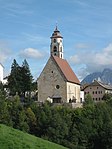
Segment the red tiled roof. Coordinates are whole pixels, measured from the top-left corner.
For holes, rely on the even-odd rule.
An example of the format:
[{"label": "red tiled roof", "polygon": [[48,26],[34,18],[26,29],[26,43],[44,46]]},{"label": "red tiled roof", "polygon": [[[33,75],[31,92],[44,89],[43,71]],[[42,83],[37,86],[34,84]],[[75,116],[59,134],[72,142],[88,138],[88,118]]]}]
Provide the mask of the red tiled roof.
[{"label": "red tiled roof", "polygon": [[80,82],[75,74],[66,60],[60,58],[56,56],[52,56],[57,64],[58,66],[61,70],[63,74],[67,80],[68,81],[73,83],[80,84]]}]

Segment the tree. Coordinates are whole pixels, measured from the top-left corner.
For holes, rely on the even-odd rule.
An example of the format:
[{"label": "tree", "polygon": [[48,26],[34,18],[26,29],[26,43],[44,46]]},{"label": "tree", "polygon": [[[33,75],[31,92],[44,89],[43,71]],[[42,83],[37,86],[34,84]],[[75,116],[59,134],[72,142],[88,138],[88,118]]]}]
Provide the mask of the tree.
[{"label": "tree", "polygon": [[32,83],[33,79],[31,78],[33,78],[30,72],[29,66],[26,60],[25,59],[22,65],[23,66],[19,66],[15,59],[14,60],[11,67],[11,72],[9,76],[8,77],[8,86],[10,90],[10,94],[12,95],[16,95],[18,92],[18,95],[25,97],[25,94],[26,92],[29,93],[31,92]]},{"label": "tree", "polygon": [[107,101],[108,100],[112,99],[112,93],[105,93],[103,97],[103,100]]},{"label": "tree", "polygon": [[3,124],[11,125],[11,121],[10,116],[8,110],[8,105],[6,101],[5,95],[0,91],[0,123],[5,123]]},{"label": "tree", "polygon": [[2,91],[3,93],[4,89],[2,82],[0,82],[0,91]]},{"label": "tree", "polygon": [[60,112],[57,112],[53,114],[51,120],[50,121],[50,125],[47,130],[47,133],[50,139],[51,140],[57,143],[61,143],[61,142],[65,137],[68,133],[67,125],[64,121],[64,120],[59,113]]},{"label": "tree", "polygon": [[106,103],[106,102],[100,102],[95,105],[95,109],[93,115],[94,115],[93,118],[93,134],[90,136],[89,141],[89,149],[100,149],[98,148],[105,149],[111,149],[112,147],[112,130],[111,132],[112,128],[112,111],[111,107],[107,104]]},{"label": "tree", "polygon": [[21,72],[21,68],[18,64],[14,58],[12,65],[11,66],[11,72],[9,76],[8,77],[8,87],[10,91],[11,96],[12,95],[16,95],[17,92],[20,96],[21,90],[22,92],[21,87],[21,74],[20,76]]},{"label": "tree", "polygon": [[27,132],[29,132],[29,128],[30,129],[28,124],[27,121],[27,117],[24,109],[23,109],[19,111],[18,119],[18,123],[16,127],[17,129]]},{"label": "tree", "polygon": [[90,94],[87,94],[85,98],[84,106],[94,106],[94,102]]},{"label": "tree", "polygon": [[29,126],[29,129],[30,133],[35,134],[36,130],[36,118],[34,113],[30,107],[26,109],[27,122]]},{"label": "tree", "polygon": [[28,94],[29,96],[32,89],[32,84],[33,78],[31,74],[29,66],[26,60],[26,58],[23,62],[21,69],[22,81],[22,91],[25,98],[25,93],[27,92]]},{"label": "tree", "polygon": [[23,131],[28,131],[29,129],[29,127],[27,123],[27,118],[24,107],[23,106],[20,101],[20,97],[17,95],[13,97],[12,97],[9,102],[9,106],[8,104],[9,107],[8,112],[9,110],[10,117],[13,123],[13,127],[19,129]]}]

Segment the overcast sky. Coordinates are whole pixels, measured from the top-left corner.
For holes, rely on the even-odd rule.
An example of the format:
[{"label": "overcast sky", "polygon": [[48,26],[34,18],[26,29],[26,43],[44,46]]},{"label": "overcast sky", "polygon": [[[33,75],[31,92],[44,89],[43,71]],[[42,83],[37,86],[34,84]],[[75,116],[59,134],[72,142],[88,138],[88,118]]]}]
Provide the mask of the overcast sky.
[{"label": "overcast sky", "polygon": [[95,71],[101,71],[105,68],[112,68],[112,0],[47,0],[0,0],[0,61],[4,66],[5,75],[10,73],[10,69],[13,59],[16,59],[21,66],[23,60],[27,58],[33,77],[37,78],[42,70],[48,59],[50,55],[50,38],[55,28],[57,21],[58,27],[63,37],[64,51],[64,57],[69,63],[76,74],[81,81],[86,75]]}]

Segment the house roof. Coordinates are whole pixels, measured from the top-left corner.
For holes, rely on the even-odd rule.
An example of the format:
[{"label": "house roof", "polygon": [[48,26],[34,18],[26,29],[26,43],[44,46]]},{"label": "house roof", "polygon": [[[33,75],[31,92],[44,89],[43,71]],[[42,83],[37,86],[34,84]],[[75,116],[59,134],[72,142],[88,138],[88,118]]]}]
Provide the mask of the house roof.
[{"label": "house roof", "polygon": [[93,80],[95,81],[85,87],[84,89],[88,87],[89,86],[102,86],[103,88],[108,90],[112,90],[112,86],[107,84],[105,84],[99,81],[95,80]]},{"label": "house roof", "polygon": [[60,58],[56,56],[52,56],[55,61],[57,65],[60,69],[63,74],[68,82],[77,83],[75,84],[80,84],[80,82],[75,74],[66,60]]},{"label": "house roof", "polygon": [[101,82],[97,81],[99,84],[100,85],[104,88],[110,90],[112,90],[112,86],[107,84],[105,84]]}]

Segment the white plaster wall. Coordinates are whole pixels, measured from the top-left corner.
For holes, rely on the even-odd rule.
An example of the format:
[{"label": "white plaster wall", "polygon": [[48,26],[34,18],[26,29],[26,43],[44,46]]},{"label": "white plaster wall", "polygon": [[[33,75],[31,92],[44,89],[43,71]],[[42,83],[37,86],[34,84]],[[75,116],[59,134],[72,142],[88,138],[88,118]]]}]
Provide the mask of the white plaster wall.
[{"label": "white plaster wall", "polygon": [[84,91],[80,91],[80,98],[81,102],[84,102]]},{"label": "white plaster wall", "polygon": [[79,103],[80,101],[80,85],[79,85],[72,83],[68,82],[66,83],[67,89],[67,101],[68,103],[70,98],[72,101],[73,97],[73,95],[76,99],[76,102]]},{"label": "white plaster wall", "polygon": [[[54,54],[54,47],[55,45],[58,49],[56,53],[58,54],[56,55],[63,59],[64,58],[63,55],[63,39],[58,37],[59,38],[52,38],[51,41],[51,53]],[[56,39],[56,42],[54,42],[54,39]],[[59,43],[59,48],[58,46]]]},{"label": "white plaster wall", "polygon": [[0,63],[0,81],[3,82],[3,67]]}]

